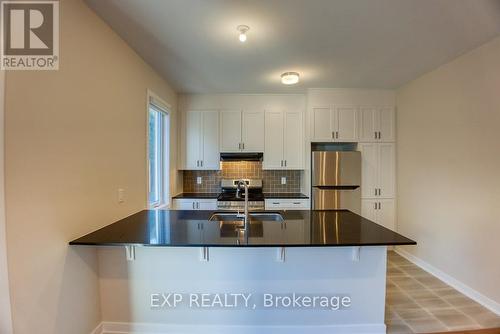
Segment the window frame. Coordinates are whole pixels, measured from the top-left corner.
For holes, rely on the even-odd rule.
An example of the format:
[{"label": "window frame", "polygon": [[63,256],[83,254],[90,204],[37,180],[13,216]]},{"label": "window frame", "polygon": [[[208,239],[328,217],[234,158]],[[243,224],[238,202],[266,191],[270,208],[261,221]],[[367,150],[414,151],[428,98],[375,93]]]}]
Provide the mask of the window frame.
[{"label": "window frame", "polygon": [[[170,208],[171,204],[170,177],[170,171],[171,167],[170,154],[171,124],[171,106],[160,98],[157,94],[148,89],[147,91],[146,110],[146,182],[146,207],[149,209],[161,209]],[[162,160],[161,167],[163,170],[163,183],[160,192],[160,198],[158,202],[150,203],[150,167],[151,169],[149,156],[150,152],[149,141],[150,134],[149,127],[149,116],[151,107],[164,114],[164,121],[162,122],[163,130],[161,153]]]}]

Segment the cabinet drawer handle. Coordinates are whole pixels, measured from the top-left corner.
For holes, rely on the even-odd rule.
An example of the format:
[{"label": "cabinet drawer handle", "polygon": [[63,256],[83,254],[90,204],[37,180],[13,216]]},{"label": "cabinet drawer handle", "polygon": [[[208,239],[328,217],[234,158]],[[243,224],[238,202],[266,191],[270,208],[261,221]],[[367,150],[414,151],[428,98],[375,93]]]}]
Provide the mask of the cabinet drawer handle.
[{"label": "cabinet drawer handle", "polygon": [[275,205],[279,205],[281,203],[277,202],[274,202],[271,204]]},{"label": "cabinet drawer handle", "polygon": [[293,202],[293,204],[298,205],[302,204],[299,202]]}]

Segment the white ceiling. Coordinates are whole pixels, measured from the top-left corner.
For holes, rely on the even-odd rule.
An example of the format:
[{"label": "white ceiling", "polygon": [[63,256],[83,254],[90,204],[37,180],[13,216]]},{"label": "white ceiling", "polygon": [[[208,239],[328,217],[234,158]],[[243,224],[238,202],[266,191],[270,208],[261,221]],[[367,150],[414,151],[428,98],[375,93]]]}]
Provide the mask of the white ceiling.
[{"label": "white ceiling", "polygon": [[[395,88],[482,44],[500,34],[500,1],[494,0],[246,0],[85,0],[88,4],[128,43],[180,93],[287,93],[304,92],[307,88],[318,87],[368,88]],[[280,74],[286,71],[299,71],[302,81],[296,86],[285,86],[280,83]],[[249,25],[248,41],[243,44],[238,41],[236,27],[241,24]]]}]

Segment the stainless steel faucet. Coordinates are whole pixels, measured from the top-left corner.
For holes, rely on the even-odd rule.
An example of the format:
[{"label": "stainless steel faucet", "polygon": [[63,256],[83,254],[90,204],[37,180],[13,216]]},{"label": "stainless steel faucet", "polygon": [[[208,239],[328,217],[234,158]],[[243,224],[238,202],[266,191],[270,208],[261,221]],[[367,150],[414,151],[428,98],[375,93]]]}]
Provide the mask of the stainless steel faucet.
[{"label": "stainless steel faucet", "polygon": [[238,191],[240,190],[243,185],[245,191],[244,194],[244,212],[243,216],[241,216],[239,213],[238,216],[241,217],[245,218],[244,219],[244,229],[247,230],[248,226],[248,185],[246,181],[242,179],[243,180],[239,180],[237,186]]}]

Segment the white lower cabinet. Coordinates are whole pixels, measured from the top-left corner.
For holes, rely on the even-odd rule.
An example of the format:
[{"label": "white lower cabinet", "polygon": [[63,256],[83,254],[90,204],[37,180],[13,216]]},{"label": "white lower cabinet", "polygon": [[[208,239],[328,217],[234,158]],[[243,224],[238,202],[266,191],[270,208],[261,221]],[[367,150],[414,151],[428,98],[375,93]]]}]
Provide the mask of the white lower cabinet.
[{"label": "white lower cabinet", "polygon": [[362,199],[362,205],[361,214],[363,217],[375,222],[391,230],[395,230],[396,226],[395,221],[395,199]]},{"label": "white lower cabinet", "polygon": [[217,199],[191,199],[183,198],[181,199],[173,199],[173,209],[176,210],[217,210]]},{"label": "white lower cabinet", "polygon": [[309,209],[309,199],[292,199],[288,198],[286,199],[265,199],[265,209],[268,210],[305,210]]}]

